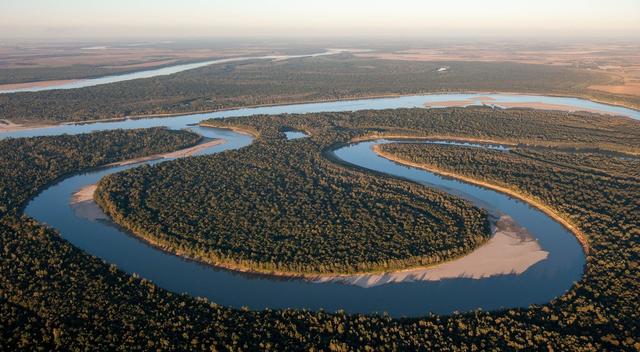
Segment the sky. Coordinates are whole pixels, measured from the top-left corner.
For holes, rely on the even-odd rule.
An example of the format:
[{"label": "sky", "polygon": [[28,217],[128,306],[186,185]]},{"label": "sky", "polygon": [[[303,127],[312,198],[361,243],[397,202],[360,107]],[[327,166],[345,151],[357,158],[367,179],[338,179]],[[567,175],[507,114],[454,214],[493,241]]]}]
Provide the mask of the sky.
[{"label": "sky", "polygon": [[0,37],[7,39],[16,38],[91,38],[162,37],[168,38],[191,37],[253,37],[257,36],[288,37],[394,36],[405,37],[475,36],[582,37],[640,37],[640,0],[443,0],[437,1],[417,0],[166,0],[0,0]]}]

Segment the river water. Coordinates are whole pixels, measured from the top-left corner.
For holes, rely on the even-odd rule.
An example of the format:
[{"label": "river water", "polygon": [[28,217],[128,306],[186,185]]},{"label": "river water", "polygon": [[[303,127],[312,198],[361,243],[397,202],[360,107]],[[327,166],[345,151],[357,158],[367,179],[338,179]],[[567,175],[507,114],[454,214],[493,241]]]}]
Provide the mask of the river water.
[{"label": "river water", "polygon": [[[582,275],[584,256],[578,243],[571,233],[546,215],[522,202],[493,191],[394,163],[372,152],[371,145],[385,141],[355,143],[335,151],[335,156],[355,166],[382,172],[443,190],[470,200],[479,206],[511,216],[519,225],[524,226],[549,256],[520,274],[501,275],[480,279],[457,278],[434,281],[391,283],[367,288],[335,282],[316,283],[297,279],[285,279],[244,274],[219,269],[182,259],[149,246],[106,221],[93,221],[77,216],[69,203],[72,194],[84,186],[95,183],[107,174],[138,166],[139,164],[95,170],[68,178],[42,192],[27,205],[26,214],[59,230],[62,236],[76,246],[130,273],[136,273],[171,291],[206,297],[217,303],[234,307],[248,306],[253,309],[304,308],[366,313],[387,312],[393,316],[418,316],[428,312],[445,313],[482,308],[486,310],[515,307],[525,307],[533,303],[544,303],[562,294]],[[400,97],[248,108],[208,113],[162,118],[129,119],[120,121],[62,125],[44,128],[0,133],[0,138],[86,133],[101,130],[143,128],[162,126],[174,129],[190,128],[207,137],[226,139],[226,143],[203,150],[202,155],[245,146],[252,142],[252,137],[225,130],[202,128],[193,125],[205,119],[260,114],[272,114],[352,111],[368,109],[412,108],[441,102],[468,101],[480,106],[490,98],[493,104],[521,102],[538,102],[571,106],[578,110],[595,110],[640,119],[639,111],[573,98],[503,94],[469,94],[406,95]]]},{"label": "river water", "polygon": [[[347,146],[335,151],[335,156],[357,166],[387,173],[461,196],[485,208],[507,214],[527,229],[549,255],[520,275],[508,274],[479,279],[459,278],[431,281],[392,283],[367,288],[335,282],[316,283],[300,279],[286,279],[239,273],[204,265],[169,254],[144,243],[108,221],[93,220],[77,215],[70,203],[71,195],[86,185],[94,184],[105,175],[141,165],[139,164],[98,169],[70,177],[48,188],[32,200],[25,210],[26,214],[60,231],[61,236],[77,247],[110,263],[129,273],[135,273],[170,291],[205,297],[219,304],[235,307],[247,306],[252,309],[306,308],[333,311],[341,309],[351,313],[388,313],[393,316],[420,316],[429,312],[440,313],[462,312],[480,308],[487,310],[516,307],[526,307],[533,303],[544,303],[562,294],[581,276],[584,263],[584,256],[578,243],[571,233],[546,215],[522,202],[493,191],[435,175],[429,172],[400,165],[378,156],[370,149],[373,144],[387,141],[373,141]],[[253,141],[251,137],[226,130],[213,129],[191,126],[194,131],[210,138],[224,138],[226,143],[203,150],[200,154],[207,154],[244,147]],[[193,116],[176,125],[178,119],[152,119],[129,121],[102,125],[112,127],[150,127],[164,121],[174,128],[187,127],[185,123],[194,122]],[[83,130],[98,127],[91,125],[58,127]],[[157,160],[146,164],[162,162]]]},{"label": "river water", "polygon": [[25,137],[67,134],[74,134],[121,128],[125,129],[142,128],[161,126],[177,129],[200,122],[207,119],[264,114],[271,115],[283,114],[333,112],[406,108],[420,108],[429,104],[462,101],[474,101],[473,105],[483,105],[484,98],[489,97],[496,106],[502,103],[521,103],[540,102],[548,104],[571,106],[577,110],[596,110],[640,120],[640,111],[617,106],[608,105],[577,98],[528,95],[475,93],[452,93],[448,94],[419,95],[384,98],[351,100],[343,101],[244,108],[207,113],[192,114],[172,117],[155,117],[104,122],[97,122],[78,124],[69,124],[0,133],[0,138],[13,137]]}]

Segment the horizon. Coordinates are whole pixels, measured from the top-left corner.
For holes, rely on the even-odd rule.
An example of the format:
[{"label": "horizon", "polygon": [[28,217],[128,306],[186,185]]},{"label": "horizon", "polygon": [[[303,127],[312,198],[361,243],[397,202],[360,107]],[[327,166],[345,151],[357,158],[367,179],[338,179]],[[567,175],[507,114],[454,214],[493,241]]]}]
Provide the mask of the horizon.
[{"label": "horizon", "polygon": [[284,38],[294,39],[313,38],[356,40],[360,38],[388,40],[451,39],[473,38],[486,39],[603,39],[610,38],[636,40],[640,31],[640,1],[618,0],[613,7],[611,1],[594,0],[582,1],[572,0],[557,2],[551,0],[519,1],[492,0],[488,1],[456,0],[434,6],[428,3],[414,0],[400,0],[391,5],[387,2],[355,0],[346,4],[335,0],[308,2],[285,0],[262,1],[244,0],[234,2],[189,0],[173,5],[171,1],[138,0],[133,3],[121,0],[108,2],[69,0],[63,4],[40,0],[5,0],[0,6],[0,38],[4,40],[37,39],[78,40],[123,40],[136,38],[157,39],[163,38],[178,39],[208,38],[251,39]]}]

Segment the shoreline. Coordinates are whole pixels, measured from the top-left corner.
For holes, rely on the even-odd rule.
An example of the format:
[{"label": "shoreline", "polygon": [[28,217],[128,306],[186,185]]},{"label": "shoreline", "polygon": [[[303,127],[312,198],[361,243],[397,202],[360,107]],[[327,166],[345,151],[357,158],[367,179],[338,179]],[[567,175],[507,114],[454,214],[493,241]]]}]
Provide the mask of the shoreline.
[{"label": "shoreline", "polygon": [[[380,270],[375,270],[353,273],[308,273],[258,269],[216,260],[206,256],[194,256],[182,251],[176,250],[152,237],[135,233],[127,224],[114,221],[114,217],[110,215],[109,221],[125,229],[131,236],[167,253],[203,264],[226,270],[249,275],[289,279],[300,279],[315,282],[335,281],[350,284],[359,284],[357,277],[372,276],[391,277],[398,282],[398,276],[403,275],[407,276],[404,280],[434,280],[430,271],[442,266],[453,265],[479,250],[486,251],[486,246],[497,240],[505,241],[505,236],[496,238],[497,221],[492,225],[494,229],[491,237],[487,241],[470,252],[458,257],[442,262],[426,265],[420,265],[392,271]],[[538,246],[536,241],[532,239],[537,247],[531,246],[527,249],[533,252],[538,252],[537,257],[529,258],[528,265],[519,262],[519,267],[492,269],[497,272],[485,273],[477,273],[470,276],[465,276],[465,271],[458,268],[459,271],[453,273],[449,271],[444,273],[442,277],[435,280],[441,280],[447,278],[474,278],[478,279],[491,276],[510,274],[519,274],[534,264],[547,257],[542,253],[548,253]],[[204,127],[224,128],[256,137],[259,136],[253,131],[235,126],[220,126],[209,124],[200,124]],[[553,213],[544,213],[550,215],[573,233],[575,228]],[[497,141],[483,140],[459,137],[454,137],[458,141],[491,142],[495,144],[504,144]],[[515,197],[537,208],[534,200],[522,197]],[[497,186],[491,187],[480,184],[482,186],[498,191]],[[583,249],[587,253],[589,249],[580,242]],[[404,136],[408,139],[415,139],[415,137]],[[522,265],[527,265],[523,270]],[[405,275],[409,272],[413,275]],[[515,248],[517,245],[510,244]]]},{"label": "shoreline", "polygon": [[[85,186],[73,193],[69,204],[77,216],[92,221],[101,220],[112,221],[94,200],[94,195],[97,188],[97,183]],[[130,165],[147,161],[190,156],[200,151],[213,146],[226,143],[225,139],[216,139],[206,142],[201,142],[195,145],[175,151],[128,159],[117,162],[106,164],[100,168]]]},{"label": "shoreline", "polygon": [[[530,109],[537,110],[560,111],[573,113],[578,112],[586,112],[614,116],[621,116],[615,113],[596,109],[584,109],[562,104],[555,104],[540,102],[495,102],[495,99],[487,97],[479,97],[474,100],[470,99],[455,100],[429,103],[423,104],[427,108],[436,108],[459,107],[464,108],[474,106],[488,106],[503,109]],[[478,102],[484,105],[477,105]]]},{"label": "shoreline", "polygon": [[402,165],[414,167],[443,176],[453,178],[461,181],[490,189],[502,193],[520,200],[529,205],[541,211],[559,223],[572,233],[580,244],[585,254],[588,255],[590,250],[587,236],[579,230],[577,226],[571,223],[570,220],[566,219],[561,215],[555,212],[552,208],[537,200],[529,196],[527,196],[509,188],[493,184],[483,181],[454,173],[437,168],[432,165],[416,163],[404,160],[386,152],[382,151],[378,144],[371,147],[375,153],[384,158],[395,162]]},{"label": "shoreline", "polygon": [[258,138],[260,137],[260,133],[258,131],[252,130],[248,128],[244,128],[239,126],[228,125],[224,125],[222,124],[218,125],[210,123],[199,123],[198,126],[202,127],[229,130],[238,133],[250,136],[254,138]]},{"label": "shoreline", "polygon": [[0,133],[8,133],[20,131],[31,130],[59,126],[55,124],[50,125],[44,124],[22,124],[14,123],[8,120],[4,119],[0,119]]},{"label": "shoreline", "polygon": [[[418,135],[414,136],[406,135],[399,135],[391,134],[387,135],[383,134],[370,134],[354,138],[348,143],[353,143],[378,140],[379,139],[391,139],[414,140],[450,141],[497,145],[503,145],[513,147],[519,146],[514,142],[508,141],[487,139],[468,137],[441,135]],[[420,133],[419,131],[414,133]]]},{"label": "shoreline", "polygon": [[[507,140],[502,140],[488,139],[469,137],[462,137],[453,135],[440,135],[436,134],[432,135],[416,135],[388,134],[381,133],[377,134],[369,134],[353,138],[349,143],[353,143],[383,139],[412,140],[445,141],[465,142],[492,145],[501,145],[511,147],[516,147],[523,145],[530,147],[559,148],[577,148],[576,144],[561,142],[556,142],[550,141],[545,143],[542,141],[532,141],[518,142]],[[640,151],[619,150],[614,148],[602,149],[632,157],[636,157],[640,155]],[[419,131],[406,130],[407,133],[424,133]]]},{"label": "shoreline", "polygon": [[492,235],[489,240],[466,255],[443,262],[432,265],[374,274],[366,273],[341,276],[320,276],[312,282],[320,283],[334,282],[359,286],[364,288],[368,288],[390,283],[426,281],[441,281],[447,279],[481,279],[503,275],[521,274],[537,263],[548,258],[549,252],[542,249],[538,243],[526,229],[516,224],[510,216],[501,215],[492,227]]},{"label": "shoreline", "polygon": [[[360,97],[331,99],[317,99],[265,104],[259,104],[204,110],[196,110],[181,112],[132,115],[117,117],[87,120],[69,121],[59,123],[48,124],[42,121],[31,124],[24,124],[12,123],[18,125],[28,127],[28,129],[34,129],[70,125],[80,125],[104,122],[113,122],[151,118],[174,117],[209,114],[219,112],[240,110],[241,109],[250,109],[291,105],[299,105],[321,103],[328,103],[346,101],[369,100],[389,98],[398,98],[416,96],[422,96],[448,94],[484,94],[488,95],[495,94],[512,95],[516,96],[535,95],[551,97],[569,98],[582,99],[609,106],[628,109],[640,113],[640,108],[590,98],[586,95],[568,95],[550,93],[526,92],[479,91],[467,90],[469,91],[460,91],[426,92],[410,94],[399,94],[393,93],[374,95],[365,95]],[[588,112],[633,119],[629,116],[623,115],[596,110],[592,111],[584,110]],[[13,132],[10,130],[0,130],[0,133],[9,132]],[[5,121],[12,122],[6,118]],[[573,110],[577,112],[582,110]]]},{"label": "shoreline", "polygon": [[0,94],[9,94],[20,93],[24,91],[12,92],[7,92],[7,91],[27,89],[36,88],[44,88],[52,86],[63,85],[75,83],[80,82],[86,80],[86,78],[82,78],[78,79],[65,79],[55,80],[37,81],[17,83],[12,83],[0,84]]},{"label": "shoreline", "polygon": [[124,166],[143,162],[157,160],[161,159],[176,158],[183,157],[192,156],[196,153],[207,148],[215,146],[221,144],[226,143],[226,139],[215,139],[213,140],[199,143],[193,146],[171,152],[156,154],[148,156],[124,160],[104,165],[104,167]]}]

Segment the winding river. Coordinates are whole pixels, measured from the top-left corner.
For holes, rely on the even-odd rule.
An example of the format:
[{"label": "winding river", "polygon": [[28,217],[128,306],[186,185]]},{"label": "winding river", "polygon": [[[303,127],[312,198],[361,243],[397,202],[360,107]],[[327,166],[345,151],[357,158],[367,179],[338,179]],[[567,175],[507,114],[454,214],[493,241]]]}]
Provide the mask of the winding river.
[{"label": "winding river", "polygon": [[[581,277],[585,259],[578,241],[568,230],[542,212],[504,194],[444,177],[422,170],[401,165],[381,157],[372,151],[372,146],[390,141],[379,140],[356,143],[334,151],[335,157],[354,166],[381,172],[446,191],[467,199],[497,215],[509,217],[518,226],[523,227],[544,254],[521,272],[503,273],[487,277],[476,277],[462,273],[456,277],[437,280],[382,280],[366,284],[357,281],[286,279],[239,273],[196,263],[159,250],[133,237],[108,221],[80,216],[70,203],[72,195],[85,186],[93,184],[106,175],[140,165],[136,164],[107,167],[69,177],[43,191],[27,205],[26,214],[59,230],[62,236],[76,246],[130,273],[135,273],[171,291],[206,297],[217,303],[234,307],[246,306],[252,309],[302,308],[365,313],[386,312],[393,316],[419,316],[428,312],[447,313],[481,308],[486,310],[527,306],[534,303],[544,303],[562,294]],[[77,125],[66,125],[0,134],[0,138],[79,133],[108,129],[165,126],[172,128],[189,128],[206,137],[224,139],[225,143],[202,150],[198,154],[208,154],[242,147],[251,143],[251,137],[226,130],[204,128],[192,125],[204,119],[257,114],[270,114],[417,107],[433,101],[473,100],[481,95],[473,94],[432,95],[253,108],[167,118],[151,118]],[[497,101],[522,101],[530,100],[569,104],[577,110],[592,108],[640,119],[640,113],[636,111],[572,98],[484,94]],[[143,162],[151,165],[168,159]]]},{"label": "winding river", "polygon": [[0,89],[0,94],[4,94],[24,92],[32,92],[62,89],[74,89],[119,82],[137,79],[141,79],[174,74],[185,71],[212,65],[235,62],[253,60],[280,60],[309,57],[325,56],[347,51],[340,49],[333,49],[323,52],[314,54],[298,55],[275,55],[244,57],[237,57],[213,60],[184,64],[178,64],[160,68],[144,70],[123,74],[117,74],[94,78],[59,81],[53,81],[49,84],[41,85],[48,82],[32,82],[19,85],[27,85],[26,87],[7,89]]}]

